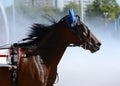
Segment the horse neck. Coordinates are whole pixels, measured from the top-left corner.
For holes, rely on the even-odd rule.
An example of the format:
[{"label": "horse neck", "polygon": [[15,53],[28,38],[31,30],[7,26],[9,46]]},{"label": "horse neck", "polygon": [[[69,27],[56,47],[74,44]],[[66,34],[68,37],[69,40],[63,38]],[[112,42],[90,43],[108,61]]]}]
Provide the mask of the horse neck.
[{"label": "horse neck", "polygon": [[41,57],[43,60],[45,65],[48,67],[52,66],[53,67],[57,67],[58,63],[59,63],[66,48],[67,47],[60,47],[62,48],[59,47],[57,48],[52,48],[48,49],[50,48],[46,49],[40,49],[40,53]]},{"label": "horse neck", "polygon": [[49,34],[48,35],[46,38],[43,39],[45,39],[42,43],[42,47],[44,47],[39,49],[40,51],[40,53],[41,57],[46,65],[47,66],[52,66],[50,65],[55,66],[57,66],[64,52],[65,51],[68,44],[64,42],[66,41],[64,40],[67,40],[65,36],[66,36],[66,32],[65,32],[64,28],[60,28],[61,26],[61,25],[56,28],[58,29],[56,29],[52,32]]}]

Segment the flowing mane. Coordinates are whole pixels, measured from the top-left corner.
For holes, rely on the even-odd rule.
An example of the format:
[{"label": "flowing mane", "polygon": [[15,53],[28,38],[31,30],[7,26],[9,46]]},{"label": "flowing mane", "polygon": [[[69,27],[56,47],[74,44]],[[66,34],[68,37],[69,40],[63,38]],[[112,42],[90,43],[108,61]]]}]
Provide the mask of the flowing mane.
[{"label": "flowing mane", "polygon": [[53,29],[55,24],[49,26],[41,24],[35,24],[31,27],[31,31],[29,35],[28,36],[29,39],[31,39],[31,41],[37,42],[38,40],[42,40],[43,39],[46,34],[47,36],[47,32],[48,34],[51,30],[52,32],[52,28]]},{"label": "flowing mane", "polygon": [[45,17],[51,24],[52,25],[42,24],[34,23],[30,29],[30,33],[29,33],[27,38],[23,39],[23,41],[26,41],[27,39],[27,42],[21,43],[20,46],[29,46],[34,44],[35,43],[36,43],[44,38],[47,34],[55,29],[57,29],[58,26],[57,25],[62,22],[64,21],[65,22],[66,17],[70,16],[68,15],[67,15],[62,18],[57,22],[53,17],[48,15],[49,16]]},{"label": "flowing mane", "polygon": [[32,25],[30,34],[28,35],[28,39],[32,39],[30,40],[36,42],[39,40],[39,41],[43,39],[41,38],[45,38],[43,37],[48,34],[50,32],[55,29],[57,29],[57,25],[65,20],[65,18],[69,15],[67,15],[62,18],[57,22],[56,22],[54,18],[48,15],[48,17],[44,17],[53,24],[49,25],[41,24],[38,24],[36,23]]},{"label": "flowing mane", "polygon": [[27,41],[26,40],[28,41],[20,44],[22,46],[28,46],[33,44],[43,39],[47,34],[55,29],[56,29],[57,25],[59,22],[54,22],[56,21],[52,18],[54,20],[50,20],[48,18],[48,22],[49,21],[53,24],[50,25],[40,24],[37,23],[33,24],[31,28],[30,29],[30,33],[29,33],[27,38],[23,39],[23,41]]}]

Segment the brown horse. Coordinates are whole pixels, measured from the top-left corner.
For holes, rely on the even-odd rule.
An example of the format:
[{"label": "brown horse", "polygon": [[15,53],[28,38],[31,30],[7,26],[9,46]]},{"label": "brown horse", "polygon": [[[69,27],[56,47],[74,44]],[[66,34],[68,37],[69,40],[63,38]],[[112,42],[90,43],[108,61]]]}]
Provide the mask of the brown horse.
[{"label": "brown horse", "polygon": [[[68,46],[80,46],[85,49],[90,50],[92,53],[98,51],[100,47],[101,44],[97,38],[92,34],[88,28],[80,19],[78,15],[74,16],[75,20],[76,19],[75,23],[72,22],[71,17],[72,16],[68,15],[64,17],[59,21],[51,25],[35,24],[33,25],[31,29],[31,33],[28,35],[27,42],[21,43],[17,45],[20,47],[21,47],[21,59],[19,67],[18,65],[17,80],[17,86],[53,86],[54,83],[56,79],[57,71],[57,67],[61,59],[64,52]],[[9,68],[0,68],[0,86],[11,86],[11,76],[10,78],[11,72]]]}]

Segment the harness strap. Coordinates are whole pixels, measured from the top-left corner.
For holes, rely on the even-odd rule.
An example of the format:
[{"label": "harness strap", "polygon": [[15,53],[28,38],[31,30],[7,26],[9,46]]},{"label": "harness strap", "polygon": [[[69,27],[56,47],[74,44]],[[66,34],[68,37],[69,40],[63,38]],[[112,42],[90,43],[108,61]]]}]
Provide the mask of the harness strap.
[{"label": "harness strap", "polygon": [[[25,57],[30,57],[34,55],[38,55],[40,58],[40,53],[36,50],[34,52],[22,53],[21,54],[21,49],[17,43],[13,44],[9,49],[10,49],[10,55],[11,59],[10,57],[11,61],[11,68],[12,66],[11,73],[11,86],[17,86],[17,78],[18,68],[20,64],[20,57],[27,58]],[[44,80],[43,78],[44,82],[43,80],[44,84],[45,84],[50,81],[52,80],[50,79],[47,80],[46,77],[45,69],[43,60],[42,59],[41,57],[40,59],[40,62],[42,66],[42,70],[44,74]],[[55,84],[59,81],[59,77],[57,71],[56,74],[56,80],[54,84]],[[72,47],[76,45],[74,45],[69,45],[69,47]],[[37,48],[33,48],[35,49]]]},{"label": "harness strap", "polygon": [[11,74],[12,72],[11,77],[12,80],[10,81],[12,81],[11,86],[17,86],[17,77],[18,67],[20,63],[20,59],[21,49],[18,45],[17,43],[16,43],[12,45],[11,48],[10,52],[11,56],[11,61],[12,69]]},{"label": "harness strap", "polygon": [[11,78],[11,82],[12,80],[11,86],[17,86],[17,73],[18,69],[15,65],[14,67],[13,65],[12,69],[11,73],[12,71]]}]

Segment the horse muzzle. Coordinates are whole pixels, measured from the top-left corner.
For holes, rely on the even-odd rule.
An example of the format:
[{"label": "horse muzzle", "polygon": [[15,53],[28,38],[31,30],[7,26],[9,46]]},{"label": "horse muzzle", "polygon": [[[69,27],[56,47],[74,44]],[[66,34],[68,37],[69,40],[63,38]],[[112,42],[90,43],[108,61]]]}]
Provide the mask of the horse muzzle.
[{"label": "horse muzzle", "polygon": [[97,43],[96,45],[92,46],[90,50],[91,52],[92,53],[93,53],[99,50],[101,45],[101,43]]}]

